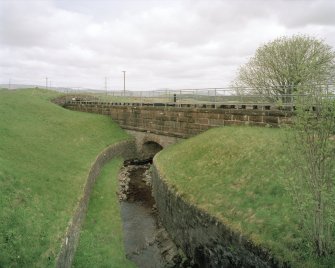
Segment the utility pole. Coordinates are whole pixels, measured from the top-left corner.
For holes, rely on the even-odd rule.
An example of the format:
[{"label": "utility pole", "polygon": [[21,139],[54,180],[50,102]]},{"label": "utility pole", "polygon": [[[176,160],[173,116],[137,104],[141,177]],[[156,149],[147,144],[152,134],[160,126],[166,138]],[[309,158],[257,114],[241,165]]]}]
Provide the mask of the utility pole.
[{"label": "utility pole", "polygon": [[106,97],[107,95],[107,77],[105,77],[105,85]]},{"label": "utility pole", "polygon": [[123,72],[124,84],[124,90],[123,88],[124,95],[125,97],[125,87],[126,89],[125,84],[125,75],[126,71],[121,71]]},{"label": "utility pole", "polygon": [[44,78],[46,79],[46,89],[48,89],[48,77]]}]

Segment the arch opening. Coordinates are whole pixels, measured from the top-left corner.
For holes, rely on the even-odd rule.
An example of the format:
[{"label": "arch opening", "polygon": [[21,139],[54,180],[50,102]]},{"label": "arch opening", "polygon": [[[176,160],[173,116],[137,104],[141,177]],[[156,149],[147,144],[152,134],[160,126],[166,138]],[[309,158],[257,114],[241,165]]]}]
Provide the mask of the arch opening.
[{"label": "arch opening", "polygon": [[142,146],[142,158],[145,159],[153,158],[155,155],[156,154],[164,148],[159,144],[157,142],[151,141],[146,141]]}]

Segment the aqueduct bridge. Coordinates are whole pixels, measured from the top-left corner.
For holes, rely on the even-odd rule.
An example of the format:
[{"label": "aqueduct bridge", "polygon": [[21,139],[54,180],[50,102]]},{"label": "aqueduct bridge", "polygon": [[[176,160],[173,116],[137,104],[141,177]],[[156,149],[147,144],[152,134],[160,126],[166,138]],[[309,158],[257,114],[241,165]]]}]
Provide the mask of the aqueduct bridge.
[{"label": "aqueduct bridge", "polygon": [[[78,240],[79,231],[85,216],[90,193],[100,169],[111,157],[119,155],[127,159],[141,152],[146,153],[146,145],[149,153],[173,143],[180,138],[187,138],[213,127],[229,125],[277,126],[291,122],[292,112],[269,105],[203,104],[151,103],[110,103],[94,101],[79,101],[75,100],[65,101],[61,105],[67,109],[108,115],[122,127],[135,136],[134,140],[122,142],[108,148],[100,154],[90,172],[83,197],[75,213],[60,255],[57,267],[70,267]],[[261,248],[245,237],[233,231],[213,216],[199,209],[191,203],[184,199],[167,185],[154,162],[153,167],[152,187],[158,211],[164,225],[178,246],[192,259],[201,267],[286,267],[280,263],[265,249]],[[138,148],[134,148],[134,141]]]}]

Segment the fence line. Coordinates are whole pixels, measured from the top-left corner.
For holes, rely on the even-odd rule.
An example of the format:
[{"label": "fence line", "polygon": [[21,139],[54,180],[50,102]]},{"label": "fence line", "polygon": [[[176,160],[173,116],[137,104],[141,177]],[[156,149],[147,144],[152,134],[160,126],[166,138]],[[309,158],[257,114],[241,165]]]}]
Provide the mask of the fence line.
[{"label": "fence line", "polygon": [[[276,95],[256,94],[257,90],[246,87],[223,87],[211,88],[167,89],[134,91],[126,90],[98,90],[57,87],[49,87],[48,90],[55,90],[63,93],[67,96],[67,100],[74,98],[78,100],[98,100],[103,102],[138,103],[167,103],[190,104],[213,104],[217,105],[224,104],[253,104],[257,105],[276,104],[282,106],[293,107],[296,98],[303,96],[303,94],[280,94]],[[319,85],[303,85],[308,90],[313,89],[323,93],[325,96],[334,98],[335,94],[335,85],[331,84]],[[268,88],[270,90],[280,88],[285,88],[285,92],[292,92],[292,87],[288,86]]]}]

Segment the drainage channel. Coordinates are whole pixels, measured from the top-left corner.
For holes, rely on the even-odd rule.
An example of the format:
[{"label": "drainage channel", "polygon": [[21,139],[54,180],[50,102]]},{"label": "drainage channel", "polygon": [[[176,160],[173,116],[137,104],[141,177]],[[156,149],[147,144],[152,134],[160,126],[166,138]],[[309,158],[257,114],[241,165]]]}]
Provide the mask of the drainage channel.
[{"label": "drainage channel", "polygon": [[152,268],[193,267],[191,263],[185,256],[182,251],[177,248],[160,222],[157,213],[154,199],[151,193],[151,182],[150,167],[153,159],[135,160],[125,162],[119,173],[119,197],[121,205],[121,216],[123,224],[124,242],[127,258],[131,260],[140,268]]}]

